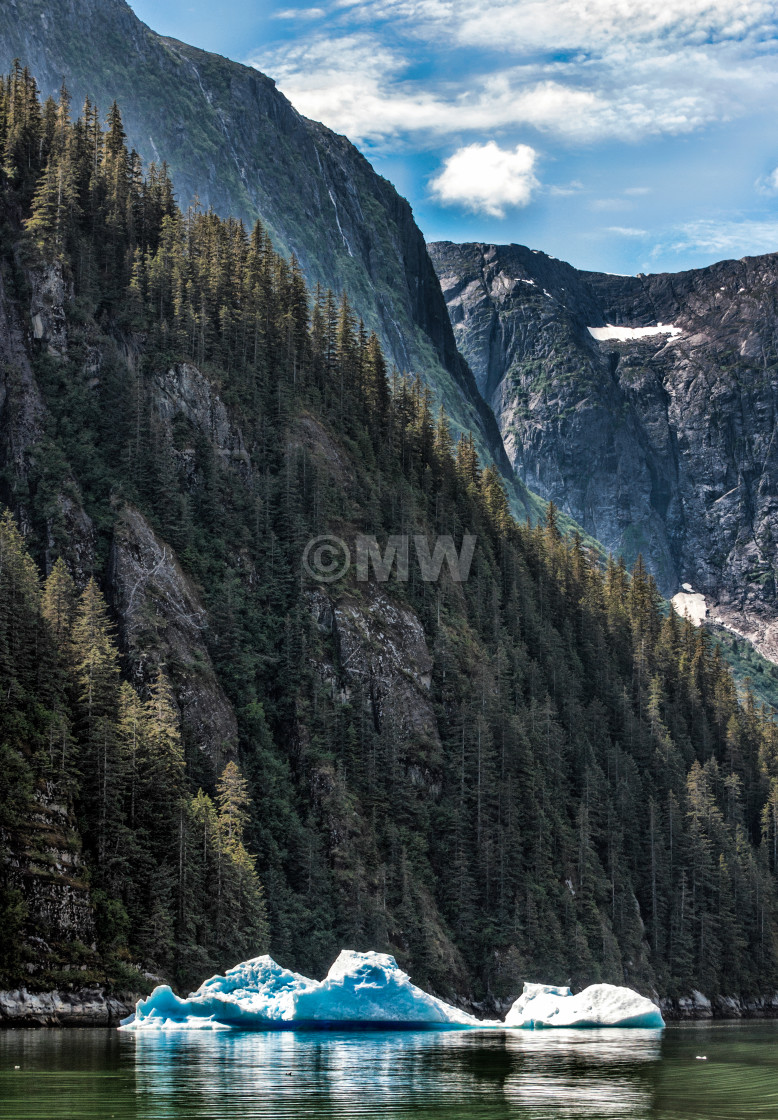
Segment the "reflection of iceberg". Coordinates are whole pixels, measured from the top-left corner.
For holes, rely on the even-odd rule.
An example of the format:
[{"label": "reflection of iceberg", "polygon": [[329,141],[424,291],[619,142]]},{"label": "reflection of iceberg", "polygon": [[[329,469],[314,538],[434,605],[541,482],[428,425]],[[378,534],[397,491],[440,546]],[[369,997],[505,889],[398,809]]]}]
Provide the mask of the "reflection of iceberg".
[{"label": "reflection of iceberg", "polygon": [[138,1001],[135,1015],[123,1023],[125,1030],[182,1028],[199,1030],[252,1029],[323,1025],[333,1023],[364,1023],[447,1027],[502,1026],[496,1022],[484,1023],[415,987],[390,955],[372,952],[360,953],[344,950],[333,964],[326,978],[320,983],[280,967],[268,956],[257,957],[231,969],[223,976],[212,977],[186,999],[178,998],[167,985],[158,987],[147,999]]},{"label": "reflection of iceberg", "polygon": [[649,1000],[628,988],[605,984],[593,984],[574,996],[569,989],[538,984],[525,983],[523,992],[506,1016],[505,1025],[509,1027],[534,1028],[567,1028],[620,1027],[661,1029],[665,1025],[659,1008]]},{"label": "reflection of iceberg", "polygon": [[503,1087],[511,1115],[531,1117],[537,1120],[624,1120],[631,1118],[643,1120],[654,1115],[653,1106],[656,1067],[661,1058],[661,1031],[654,1029],[564,1029],[549,1031],[504,1031],[508,1051],[517,1058]]},{"label": "reflection of iceberg", "polygon": [[642,1120],[655,1115],[654,1100],[661,1055],[661,1032],[636,1030],[482,1031],[256,1031],[195,1032],[173,1031],[140,1031],[124,1038],[126,1057],[134,1066],[136,1098],[144,1103],[143,1115],[166,1118],[181,1115],[239,1120],[278,1120],[302,1117],[320,1120],[386,1120],[484,1118],[545,1120]]}]

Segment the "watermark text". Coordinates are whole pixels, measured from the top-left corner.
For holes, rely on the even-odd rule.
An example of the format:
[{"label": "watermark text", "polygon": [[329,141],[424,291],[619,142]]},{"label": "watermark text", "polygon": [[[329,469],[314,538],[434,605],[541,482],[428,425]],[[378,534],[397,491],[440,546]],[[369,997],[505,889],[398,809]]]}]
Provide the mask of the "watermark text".
[{"label": "watermark text", "polygon": [[464,534],[459,550],[451,534],[436,536],[431,543],[425,534],[401,534],[388,536],[382,549],[375,535],[358,534],[352,550],[342,538],[325,533],[307,542],[302,559],[302,570],[317,582],[331,583],[344,578],[353,567],[356,580],[360,582],[387,582],[393,574],[398,582],[406,582],[411,578],[412,564],[422,582],[438,582],[445,567],[454,582],[463,582],[468,579],[476,545],[476,535]]}]

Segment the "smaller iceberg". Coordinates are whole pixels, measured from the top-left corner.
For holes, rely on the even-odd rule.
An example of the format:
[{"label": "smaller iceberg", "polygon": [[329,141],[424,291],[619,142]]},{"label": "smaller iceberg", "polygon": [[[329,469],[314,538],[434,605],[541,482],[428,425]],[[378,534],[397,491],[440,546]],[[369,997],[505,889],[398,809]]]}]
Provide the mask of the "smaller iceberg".
[{"label": "smaller iceberg", "polygon": [[522,994],[512,1006],[505,1019],[505,1027],[530,1029],[553,1028],[592,1028],[609,1027],[662,1029],[665,1025],[660,1010],[652,1001],[628,988],[607,984],[593,984],[574,996],[569,988],[530,983],[525,983]]},{"label": "smaller iceberg", "polygon": [[431,1027],[466,1027],[503,1026],[498,1022],[483,1022],[416,987],[389,954],[343,950],[321,983],[280,967],[270,956],[257,957],[228,970],[225,975],[211,977],[186,999],[178,998],[167,985],[157,987],[148,998],[138,1001],[135,1014],[120,1025],[125,1030],[166,1030],[285,1029],[336,1024]]}]

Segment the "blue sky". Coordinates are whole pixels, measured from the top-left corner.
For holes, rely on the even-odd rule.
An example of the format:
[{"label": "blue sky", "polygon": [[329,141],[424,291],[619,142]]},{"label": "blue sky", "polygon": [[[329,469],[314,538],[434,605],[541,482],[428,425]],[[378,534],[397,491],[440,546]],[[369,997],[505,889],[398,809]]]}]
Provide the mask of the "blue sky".
[{"label": "blue sky", "polygon": [[224,12],[205,0],[129,0],[136,13],[155,30],[255,66],[271,76],[300,111],[347,135],[410,202],[427,240],[518,242],[543,250],[583,268],[622,273],[675,271],[730,257],[778,251],[778,10],[772,0],[677,0],[665,8],[656,0],[333,0],[289,6],[288,0],[232,0]]}]

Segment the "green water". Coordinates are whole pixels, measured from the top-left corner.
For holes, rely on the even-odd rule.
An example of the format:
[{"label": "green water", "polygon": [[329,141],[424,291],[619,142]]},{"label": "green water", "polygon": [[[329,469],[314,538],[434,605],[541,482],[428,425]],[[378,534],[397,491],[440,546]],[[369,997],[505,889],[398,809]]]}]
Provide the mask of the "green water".
[{"label": "green water", "polygon": [[778,1118],[778,1022],[748,1024],[683,1025],[660,1033],[643,1031],[284,1033],[132,1035],[108,1030],[13,1030],[0,1033],[0,1116],[5,1120],[56,1120],[72,1118],[131,1120],[221,1120],[379,1117],[383,1120],[411,1117],[428,1120],[468,1117],[478,1120],[634,1120],[740,1120],[744,1118]]}]

